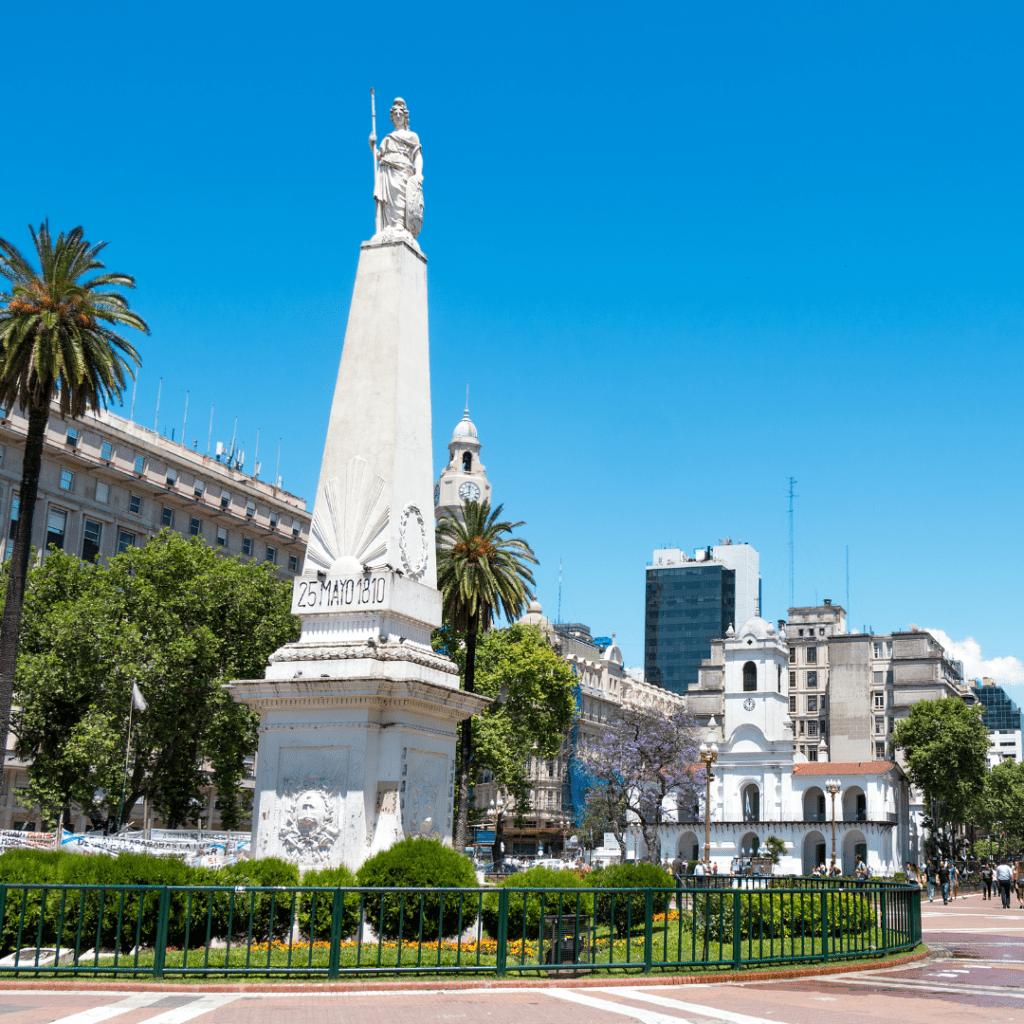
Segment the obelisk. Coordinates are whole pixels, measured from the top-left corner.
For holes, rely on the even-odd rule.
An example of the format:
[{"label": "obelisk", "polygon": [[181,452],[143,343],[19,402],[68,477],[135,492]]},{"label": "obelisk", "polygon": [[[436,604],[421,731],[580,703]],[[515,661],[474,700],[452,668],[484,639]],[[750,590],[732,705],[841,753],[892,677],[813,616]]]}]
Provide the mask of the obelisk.
[{"label": "obelisk", "polygon": [[302,575],[294,580],[292,611],[302,620],[301,638],[273,653],[263,679],[229,683],[231,696],[260,712],[260,726],[252,828],[253,856],[281,856],[306,868],[345,864],[354,868],[373,853],[408,834],[435,835],[450,841],[457,723],[486,706],[489,700],[460,690],[456,664],[431,650],[430,631],[442,622],[434,553],[426,259],[416,240],[422,224],[422,152],[418,136],[409,130],[406,103],[397,98],[390,112],[395,129],[374,148],[377,231],[362,244],[315,501],[311,534]]}]

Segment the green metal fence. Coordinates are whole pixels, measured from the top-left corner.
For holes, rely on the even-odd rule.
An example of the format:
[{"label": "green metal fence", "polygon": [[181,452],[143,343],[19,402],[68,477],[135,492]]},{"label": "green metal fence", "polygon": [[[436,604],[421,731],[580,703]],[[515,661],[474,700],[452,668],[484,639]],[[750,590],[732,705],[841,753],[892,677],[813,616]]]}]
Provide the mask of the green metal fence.
[{"label": "green metal fence", "polygon": [[888,954],[913,948],[921,941],[920,890],[892,883],[836,884],[814,879],[765,879],[760,886],[723,886],[719,878],[714,885],[678,885],[670,889],[527,889],[426,889],[0,885],[0,974],[82,976],[336,978],[362,975],[451,974],[486,976],[670,971],[703,968],[734,969],[759,965],[816,962]]}]

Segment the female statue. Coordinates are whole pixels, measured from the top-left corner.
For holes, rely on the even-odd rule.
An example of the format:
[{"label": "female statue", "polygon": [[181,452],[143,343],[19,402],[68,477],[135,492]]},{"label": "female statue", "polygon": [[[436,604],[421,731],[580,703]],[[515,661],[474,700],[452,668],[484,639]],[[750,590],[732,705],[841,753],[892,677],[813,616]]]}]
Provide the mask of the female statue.
[{"label": "female statue", "polygon": [[415,238],[421,230],[423,213],[422,180],[422,150],[418,136],[408,128],[409,114],[404,100],[400,97],[395,99],[390,112],[391,120],[395,130],[384,137],[378,151],[375,133],[370,135],[369,144],[378,159],[374,193],[376,204],[376,239],[389,240],[407,234]]}]

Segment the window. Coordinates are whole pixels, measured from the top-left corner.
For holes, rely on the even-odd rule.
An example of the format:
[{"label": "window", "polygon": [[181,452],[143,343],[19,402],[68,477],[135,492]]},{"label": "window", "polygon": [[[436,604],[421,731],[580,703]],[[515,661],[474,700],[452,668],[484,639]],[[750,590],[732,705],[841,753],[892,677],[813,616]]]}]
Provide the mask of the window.
[{"label": "window", "polygon": [[759,808],[759,790],[756,785],[750,785],[745,788],[743,796],[743,821],[760,821]]},{"label": "window", "polygon": [[266,552],[265,561],[276,565],[276,549],[272,546],[267,545]]},{"label": "window", "polygon": [[789,647],[789,663],[796,663],[796,649],[793,647]]},{"label": "window", "polygon": [[101,445],[101,451],[100,455],[102,459],[109,463],[112,459],[112,443],[108,441],[103,441]]},{"label": "window", "polygon": [[197,478],[194,482],[194,497],[198,499],[203,497],[205,489],[205,483]]},{"label": "window", "polygon": [[227,530],[222,527],[217,527],[217,544],[221,547],[227,547],[228,540],[227,539]]},{"label": "window", "polygon": [[810,720],[807,724],[807,735],[811,737],[816,737],[818,734],[818,722],[814,720]]},{"label": "window", "polygon": [[242,553],[247,556],[252,555],[252,539],[248,537],[243,537],[242,544]]},{"label": "window", "polygon": [[169,527],[173,527],[174,523],[174,510],[166,506],[164,506],[162,510],[161,522],[163,526]]},{"label": "window", "polygon": [[129,511],[133,514],[137,515],[141,514],[142,508],[142,500],[140,496],[135,494],[130,494],[129,503]]},{"label": "window", "polygon": [[67,491],[73,491],[75,474],[69,470],[62,470],[60,478],[60,489]]},{"label": "window", "polygon": [[298,557],[294,555],[290,555],[288,562],[288,568],[290,572],[298,572]]},{"label": "window", "polygon": [[802,628],[798,630],[798,634],[799,638],[804,636],[804,631]]},{"label": "window", "polygon": [[884,709],[885,705],[885,693],[874,693],[873,698],[873,704],[875,709]]},{"label": "window", "polygon": [[77,448],[79,439],[78,429],[68,426],[66,434],[66,443],[69,448]]},{"label": "window", "polygon": [[824,627],[819,627],[819,636],[823,636],[825,635],[825,631]]},{"label": "window", "polygon": [[169,466],[166,473],[166,486],[170,488],[176,484],[177,478],[177,471]]},{"label": "window", "polygon": [[894,732],[895,730],[896,722],[895,718],[891,717],[889,719],[889,731]]},{"label": "window", "polygon": [[877,742],[875,745],[875,759],[885,760],[885,742]]},{"label": "window", "polygon": [[809,695],[807,698],[807,708],[808,712],[817,712],[818,708],[818,699],[817,695]]},{"label": "window", "polygon": [[48,515],[47,528],[46,547],[48,548],[52,545],[59,549],[63,549],[67,517],[67,513],[63,511],[51,509]]},{"label": "window", "polygon": [[798,730],[799,735],[804,735],[805,731],[805,724],[804,720],[800,720]]},{"label": "window", "polygon": [[813,746],[809,747],[806,755],[809,762],[816,762],[818,759],[818,750]]},{"label": "window", "polygon": [[[9,537],[11,541],[15,540],[17,536],[17,532],[20,503],[20,499],[17,495],[12,498],[11,519],[9,529]],[[9,560],[13,549],[13,544],[7,546],[7,550],[5,556],[5,560]]]},{"label": "window", "polygon": [[882,653],[883,650],[882,643],[876,641],[873,645],[873,658],[882,658],[883,654]]},{"label": "window", "polygon": [[806,663],[811,664],[817,662],[817,647],[808,647],[806,650]]},{"label": "window", "polygon": [[225,510],[229,509],[230,504],[231,500],[231,494],[225,491],[222,491],[220,499],[220,504],[221,508]]},{"label": "window", "polygon": [[885,716],[879,716],[875,718],[875,733],[883,735],[885,734]]},{"label": "window", "polygon": [[[293,538],[298,538],[300,534],[301,525],[298,520],[292,520],[292,534]],[[2,464],[2,456],[0,456],[0,464]]]},{"label": "window", "polygon": [[757,672],[756,665],[752,662],[748,661],[744,666],[743,673],[743,691],[757,691]]},{"label": "window", "polygon": [[817,688],[817,671],[808,671],[806,682],[808,688]]},{"label": "window", "polygon": [[886,657],[891,659],[893,652],[893,645],[891,641],[886,641]]},{"label": "window", "polygon": [[118,554],[122,553],[135,546],[135,534],[125,531],[120,531],[118,541]]},{"label": "window", "polygon": [[472,454],[468,452],[464,452],[462,460],[462,467],[464,472],[472,472]]},{"label": "window", "polygon": [[87,562],[93,562],[99,553],[100,549],[102,530],[101,524],[93,521],[86,520],[84,526],[84,536],[82,554],[82,558]]},{"label": "window", "polygon": [[201,536],[202,532],[202,523],[200,519],[193,517],[190,520],[190,535],[195,536]]},{"label": "window", "polygon": [[797,698],[794,694],[789,697],[789,709],[790,713],[795,713],[797,709],[796,706]]},{"label": "window", "polygon": [[256,508],[254,502],[248,501],[246,505],[246,515],[249,519],[254,517]]},{"label": "window", "polygon": [[276,529],[278,525],[279,520],[279,516],[277,512],[272,512],[270,515],[270,526],[272,529]]},{"label": "window", "polygon": [[796,673],[791,671],[789,674],[789,687],[792,688],[796,687]]},{"label": "window", "polygon": [[137,474],[143,474],[145,469],[145,457],[141,455],[137,455],[134,460],[134,472]]}]

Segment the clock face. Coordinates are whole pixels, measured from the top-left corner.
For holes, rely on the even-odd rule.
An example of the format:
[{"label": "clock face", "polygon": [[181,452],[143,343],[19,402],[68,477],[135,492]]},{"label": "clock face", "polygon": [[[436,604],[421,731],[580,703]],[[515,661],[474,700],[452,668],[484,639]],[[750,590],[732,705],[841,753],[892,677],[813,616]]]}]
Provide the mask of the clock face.
[{"label": "clock face", "polygon": [[439,485],[435,485],[434,492],[434,503],[436,507],[439,503],[440,493],[440,489]]},{"label": "clock face", "polygon": [[474,483],[466,481],[459,487],[459,496],[464,501],[478,501],[480,494],[480,488]]},{"label": "clock face", "polygon": [[754,710],[755,706],[755,701],[751,698],[746,698],[743,704],[744,710],[750,712]]}]

